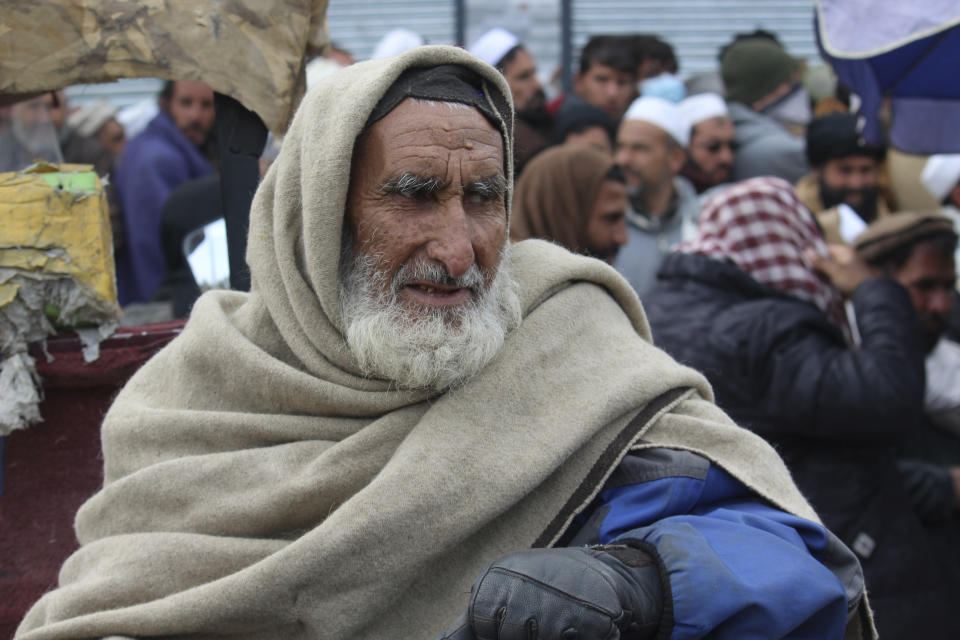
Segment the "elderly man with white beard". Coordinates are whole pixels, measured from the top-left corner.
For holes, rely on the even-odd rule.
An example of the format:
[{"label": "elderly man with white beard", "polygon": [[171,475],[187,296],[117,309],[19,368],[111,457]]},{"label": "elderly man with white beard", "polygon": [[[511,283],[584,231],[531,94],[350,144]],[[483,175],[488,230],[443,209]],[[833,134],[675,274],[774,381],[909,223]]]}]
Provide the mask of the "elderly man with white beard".
[{"label": "elderly man with white beard", "polygon": [[641,305],[627,283],[605,264],[538,240],[509,244],[512,112],[507,84],[494,69],[455,47],[422,47],[393,58],[354,65],[328,77],[306,96],[252,206],[247,259],[252,275],[251,293],[220,291],[201,296],[182,334],[138,372],[117,398],[103,423],[104,487],[81,508],[76,523],[81,548],[64,564],[59,586],[36,603],[17,631],[20,639],[146,637],[325,638],[519,638],[872,637],[872,625],[857,558],[818,522],[771,447],[733,424],[714,404],[705,379],[653,347]]}]

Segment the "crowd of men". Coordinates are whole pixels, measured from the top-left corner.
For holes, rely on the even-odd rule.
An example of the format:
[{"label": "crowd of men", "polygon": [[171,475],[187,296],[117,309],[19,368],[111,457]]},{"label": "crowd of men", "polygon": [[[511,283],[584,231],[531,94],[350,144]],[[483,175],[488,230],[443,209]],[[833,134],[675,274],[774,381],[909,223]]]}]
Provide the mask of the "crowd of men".
[{"label": "crowd of men", "polygon": [[[594,36],[583,47],[572,92],[548,99],[530,52],[514,34],[497,27],[463,50],[396,36],[405,51],[337,67],[309,91],[253,201],[247,259],[254,283],[250,293],[215,291],[200,298],[181,337],[146,365],[120,395],[104,422],[105,486],[77,514],[81,548],[18,630],[23,639],[207,634],[243,637],[658,638],[959,637],[953,604],[960,595],[960,354],[955,270],[960,218],[960,155],[932,156],[918,177],[940,209],[917,212],[889,188],[885,148],[865,142],[857,116],[835,99],[823,110],[802,83],[806,67],[767,31],[739,35],[719,52],[717,76],[707,83],[683,82],[670,44],[652,35]],[[158,112],[109,168],[123,223],[117,258],[121,304],[156,298],[170,272],[160,230],[176,190],[215,176],[213,92],[201,82],[167,82]],[[106,138],[102,111],[65,118],[70,134]]]}]

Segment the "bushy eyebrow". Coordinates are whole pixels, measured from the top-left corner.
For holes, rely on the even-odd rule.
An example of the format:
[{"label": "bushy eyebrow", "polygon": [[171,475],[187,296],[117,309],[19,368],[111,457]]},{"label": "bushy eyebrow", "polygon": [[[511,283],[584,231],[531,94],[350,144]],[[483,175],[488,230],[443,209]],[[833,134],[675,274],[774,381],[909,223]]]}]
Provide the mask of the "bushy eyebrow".
[{"label": "bushy eyebrow", "polygon": [[[430,177],[409,173],[405,173],[399,176],[388,179],[380,185],[379,190],[385,194],[397,194],[408,198],[433,194],[438,192],[447,186],[447,182],[436,177]],[[501,175],[494,175],[471,182],[465,188],[466,192],[489,199],[503,197],[507,190],[507,180]]]},{"label": "bushy eyebrow", "polygon": [[502,197],[506,194],[507,188],[507,180],[501,175],[496,175],[478,180],[467,185],[466,190],[469,193],[480,196],[486,199],[493,199]]},{"label": "bushy eyebrow", "polygon": [[444,188],[445,182],[439,178],[422,176],[411,173],[405,173],[397,177],[391,178],[380,185],[380,192],[387,194],[398,194],[408,198],[423,195],[433,194]]}]

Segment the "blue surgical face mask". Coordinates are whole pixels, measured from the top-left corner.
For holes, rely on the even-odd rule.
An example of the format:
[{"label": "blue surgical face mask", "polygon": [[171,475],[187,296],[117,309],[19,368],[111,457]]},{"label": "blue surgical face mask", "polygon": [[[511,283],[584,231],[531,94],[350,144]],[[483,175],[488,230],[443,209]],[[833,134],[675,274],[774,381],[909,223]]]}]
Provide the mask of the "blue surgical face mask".
[{"label": "blue surgical face mask", "polygon": [[656,76],[645,80],[639,83],[641,95],[647,97],[659,97],[674,103],[678,103],[684,99],[686,94],[684,83],[676,75],[666,72]]},{"label": "blue surgical face mask", "polygon": [[777,120],[787,126],[793,125],[806,126],[812,118],[810,95],[802,84],[798,83],[793,86],[789,92],[774,102],[762,108],[761,112]]}]

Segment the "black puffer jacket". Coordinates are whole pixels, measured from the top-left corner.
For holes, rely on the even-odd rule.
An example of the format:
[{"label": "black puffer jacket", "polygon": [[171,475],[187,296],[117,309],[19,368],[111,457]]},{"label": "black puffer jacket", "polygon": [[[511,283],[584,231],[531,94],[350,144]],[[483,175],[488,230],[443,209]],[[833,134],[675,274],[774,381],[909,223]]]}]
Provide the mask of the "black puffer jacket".
[{"label": "black puffer jacket", "polygon": [[731,264],[698,255],[671,254],[662,265],[657,286],[643,301],[657,344],[681,362],[703,371],[713,385],[718,404],[743,426],[753,430],[777,446],[800,487],[826,523],[861,559],[882,638],[960,637],[960,617],[951,609],[955,591],[909,502],[896,467],[896,446],[914,429],[922,413],[924,362],[919,330],[909,296],[900,285],[884,277],[862,283],[852,296],[862,341],[860,349],[847,348],[840,331],[813,305],[764,286]]}]

